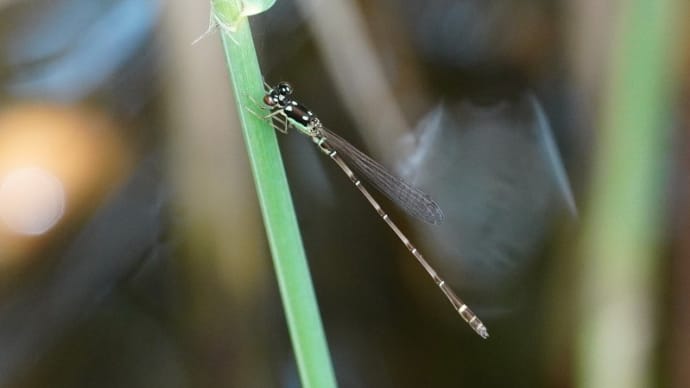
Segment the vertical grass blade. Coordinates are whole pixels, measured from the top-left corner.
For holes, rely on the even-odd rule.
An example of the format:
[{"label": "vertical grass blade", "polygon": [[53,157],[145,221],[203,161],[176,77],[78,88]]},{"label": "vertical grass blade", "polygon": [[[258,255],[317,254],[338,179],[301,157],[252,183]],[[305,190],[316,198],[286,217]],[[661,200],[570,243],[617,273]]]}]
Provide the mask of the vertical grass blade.
[{"label": "vertical grass blade", "polygon": [[633,0],[620,3],[617,33],[613,46],[610,82],[606,91],[596,168],[583,237],[583,275],[580,330],[578,341],[578,387],[615,387],[638,388],[656,386],[653,353],[656,339],[655,304],[658,290],[659,253],[656,249],[663,208],[661,198],[666,181],[671,100],[674,70],[674,51],[679,47],[681,6],[686,0]]},{"label": "vertical grass blade", "polygon": [[258,110],[250,98],[261,102],[263,94],[263,82],[248,22],[242,12],[242,7],[251,7],[250,1],[228,0],[214,0],[213,4],[216,20],[221,20],[226,28],[219,27],[226,56],[240,120],[254,177],[265,226],[296,359],[303,387],[324,388],[337,387],[309,271],[277,142],[275,132],[267,122],[250,113],[246,107]]}]

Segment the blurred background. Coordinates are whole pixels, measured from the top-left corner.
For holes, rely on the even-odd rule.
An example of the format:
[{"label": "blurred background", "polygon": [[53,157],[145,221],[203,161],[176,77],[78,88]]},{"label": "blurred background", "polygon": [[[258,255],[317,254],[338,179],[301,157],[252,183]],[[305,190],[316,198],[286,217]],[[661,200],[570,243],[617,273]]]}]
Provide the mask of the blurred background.
[{"label": "blurred background", "polygon": [[[268,12],[250,18],[260,63],[267,82],[290,81],[297,95],[330,128],[436,199],[447,216],[442,226],[423,225],[382,202],[424,254],[488,326],[492,338],[482,341],[462,322],[433,283],[347,179],[307,138],[292,133],[279,139],[338,382],[340,387],[578,387],[583,386],[690,387],[690,251],[688,198],[690,49],[680,30],[663,35],[659,67],[634,66],[646,58],[613,58],[625,41],[626,2],[519,0],[412,0],[344,1],[280,0]],[[0,0],[0,387],[300,387],[218,34],[213,32],[192,45],[208,26],[208,1],[106,0]],[[617,158],[615,121],[609,110],[620,69],[639,69],[641,86],[650,74],[664,74],[653,132],[628,135],[633,153]],[[608,212],[609,204],[637,202],[627,213]],[[630,180],[640,165],[640,159],[650,179]],[[690,20],[690,13],[678,6],[677,20]],[[626,241],[628,225],[643,237]]]}]

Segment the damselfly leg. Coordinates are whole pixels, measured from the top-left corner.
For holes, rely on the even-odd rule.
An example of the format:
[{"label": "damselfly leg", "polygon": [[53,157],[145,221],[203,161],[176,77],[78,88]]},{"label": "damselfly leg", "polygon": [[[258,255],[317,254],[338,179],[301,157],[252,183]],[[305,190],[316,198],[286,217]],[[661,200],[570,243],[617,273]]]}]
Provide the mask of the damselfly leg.
[{"label": "damselfly leg", "polygon": [[[252,114],[257,117],[264,120],[268,119],[272,127],[280,133],[287,134],[289,125],[288,121],[284,118],[285,114],[279,110],[272,111],[251,96],[246,97],[259,109],[268,113],[264,114],[260,114],[254,111],[249,107],[245,106],[245,109]],[[282,128],[275,125],[274,122],[282,123]]]}]

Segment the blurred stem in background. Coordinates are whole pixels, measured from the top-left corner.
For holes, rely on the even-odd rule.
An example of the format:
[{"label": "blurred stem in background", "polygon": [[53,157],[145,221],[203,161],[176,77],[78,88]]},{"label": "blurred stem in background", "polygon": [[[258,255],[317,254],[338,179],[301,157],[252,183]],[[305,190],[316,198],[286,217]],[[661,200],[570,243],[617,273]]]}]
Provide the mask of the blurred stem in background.
[{"label": "blurred stem in background", "polygon": [[[386,69],[367,32],[366,23],[361,10],[354,0],[329,1],[309,0],[297,0],[299,5],[311,30],[319,51],[340,95],[340,101],[348,110],[360,129],[360,133],[369,146],[374,148],[380,159],[389,162],[395,158],[395,147],[391,147],[391,139],[396,139],[410,131],[402,110],[398,105],[386,76]],[[377,130],[361,131],[364,127]]]},{"label": "blurred stem in background", "polygon": [[327,388],[336,386],[335,378],[303,247],[275,133],[267,121],[250,113],[247,107],[251,107],[254,112],[261,111],[254,101],[262,101],[263,91],[263,82],[248,22],[245,16],[263,11],[272,5],[273,0],[265,1],[213,0],[214,19],[218,22],[234,91],[237,109],[245,140],[266,230],[295,355],[303,387]]},{"label": "blurred stem in background", "polygon": [[669,130],[676,54],[673,50],[678,47],[683,0],[665,0],[655,1],[638,0],[620,3],[609,80],[605,94],[597,161],[581,249],[584,269],[582,275],[578,348],[578,387],[644,387],[655,385],[653,351],[657,341],[656,318],[658,285],[654,282],[658,277],[660,252],[656,249],[660,235],[662,200],[667,172]]},{"label": "blurred stem in background", "polygon": [[216,387],[238,386],[250,388],[271,386],[273,367],[269,354],[272,344],[268,338],[270,327],[262,318],[266,316],[268,298],[275,295],[271,286],[270,266],[255,193],[230,90],[226,87],[218,87],[219,81],[228,77],[222,50],[217,40],[211,36],[190,47],[190,42],[197,37],[209,14],[203,4],[183,1],[170,3],[165,7],[163,33],[159,38],[166,50],[164,63],[167,112],[167,130],[169,178],[174,186],[175,204],[175,241],[183,241],[182,246],[176,249],[175,269],[182,281],[177,287],[185,297],[176,299],[177,324],[187,348],[191,386]]}]

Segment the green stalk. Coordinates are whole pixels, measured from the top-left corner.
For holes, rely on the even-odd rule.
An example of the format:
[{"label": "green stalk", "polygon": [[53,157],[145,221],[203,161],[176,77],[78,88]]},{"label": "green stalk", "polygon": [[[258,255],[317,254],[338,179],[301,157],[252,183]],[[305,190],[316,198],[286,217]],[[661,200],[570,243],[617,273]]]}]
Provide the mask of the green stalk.
[{"label": "green stalk", "polygon": [[251,101],[250,96],[256,101],[261,101],[264,91],[262,78],[247,18],[241,14],[243,5],[245,11],[252,5],[256,7],[252,12],[256,14],[258,7],[264,7],[265,0],[258,6],[247,0],[214,0],[213,4],[214,20],[218,23],[230,73],[239,117],[245,140],[258,195],[292,343],[303,387],[326,388],[337,386],[308,267],[274,130],[266,121],[249,112],[248,107],[257,112],[256,103]]},{"label": "green stalk", "polygon": [[680,45],[680,23],[683,0],[633,0],[622,2],[613,48],[610,82],[606,90],[599,150],[588,215],[582,242],[584,271],[583,275],[580,328],[578,343],[578,387],[614,387],[641,388],[655,385],[654,359],[653,352],[656,340],[655,301],[659,291],[655,279],[659,276],[660,264],[657,246],[663,208],[662,195],[666,181],[670,124],[669,115],[674,77],[674,52]]}]

